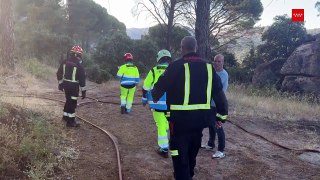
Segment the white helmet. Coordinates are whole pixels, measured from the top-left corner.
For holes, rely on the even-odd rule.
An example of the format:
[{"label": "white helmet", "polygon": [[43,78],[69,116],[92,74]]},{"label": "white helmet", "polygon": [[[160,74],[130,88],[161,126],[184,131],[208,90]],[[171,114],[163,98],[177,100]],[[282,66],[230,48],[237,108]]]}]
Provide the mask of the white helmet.
[{"label": "white helmet", "polygon": [[157,59],[156,59],[158,63],[160,59],[164,57],[168,57],[171,58],[171,54],[168,50],[164,49],[162,50],[160,50],[157,55]]}]

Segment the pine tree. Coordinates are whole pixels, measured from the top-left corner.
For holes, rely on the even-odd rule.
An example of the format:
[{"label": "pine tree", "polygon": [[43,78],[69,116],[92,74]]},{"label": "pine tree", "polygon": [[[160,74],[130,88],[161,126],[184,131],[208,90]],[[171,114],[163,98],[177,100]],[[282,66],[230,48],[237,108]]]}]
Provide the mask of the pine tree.
[{"label": "pine tree", "polygon": [[10,0],[0,0],[0,28],[1,26],[0,35],[0,62],[3,68],[5,69],[9,68],[10,69],[14,69],[14,25],[13,20],[12,1]]}]

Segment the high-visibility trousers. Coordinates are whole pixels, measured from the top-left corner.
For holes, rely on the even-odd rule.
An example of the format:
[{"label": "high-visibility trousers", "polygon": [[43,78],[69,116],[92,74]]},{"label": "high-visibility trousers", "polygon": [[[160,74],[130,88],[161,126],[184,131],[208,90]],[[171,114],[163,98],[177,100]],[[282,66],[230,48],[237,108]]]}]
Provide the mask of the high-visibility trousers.
[{"label": "high-visibility trousers", "polygon": [[158,144],[160,148],[164,149],[168,149],[169,145],[168,135],[168,131],[169,127],[167,119],[165,115],[165,112],[161,112],[153,111],[153,117],[157,127],[158,137]]},{"label": "high-visibility trousers", "polygon": [[121,86],[120,88],[120,92],[121,106],[125,106],[127,110],[127,112],[130,112],[131,110],[132,104],[134,99],[134,95],[136,88],[137,87],[129,88],[125,88]]}]

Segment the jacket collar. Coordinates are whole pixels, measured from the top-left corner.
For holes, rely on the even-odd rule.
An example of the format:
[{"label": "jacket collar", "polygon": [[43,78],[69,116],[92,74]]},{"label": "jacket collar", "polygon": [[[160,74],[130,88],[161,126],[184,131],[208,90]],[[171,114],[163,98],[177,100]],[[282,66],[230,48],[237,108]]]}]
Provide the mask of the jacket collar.
[{"label": "jacket collar", "polygon": [[183,60],[189,62],[202,62],[204,61],[197,53],[193,52],[186,54],[183,56]]}]

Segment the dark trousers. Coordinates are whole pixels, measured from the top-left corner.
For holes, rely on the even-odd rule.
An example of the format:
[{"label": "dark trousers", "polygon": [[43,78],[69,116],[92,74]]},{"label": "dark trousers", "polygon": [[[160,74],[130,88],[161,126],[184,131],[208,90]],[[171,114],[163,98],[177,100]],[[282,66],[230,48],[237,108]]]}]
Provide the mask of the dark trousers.
[{"label": "dark trousers", "polygon": [[215,139],[217,133],[218,139],[218,151],[224,152],[225,144],[225,135],[223,127],[217,128],[216,125],[216,109],[214,108],[212,108],[211,111],[214,116],[212,116],[212,121],[210,121],[209,126],[209,138],[208,145],[212,147],[215,147]]},{"label": "dark trousers", "polygon": [[209,128],[209,135],[210,135],[208,143],[209,146],[215,147],[215,142],[214,144],[216,135],[217,133],[218,139],[218,151],[224,152],[225,144],[225,134],[223,128],[224,127],[218,128],[217,129],[215,125],[210,125]]},{"label": "dark trousers", "polygon": [[184,133],[182,132],[176,133],[174,129],[177,128],[182,128],[180,127],[173,127],[173,123],[171,121],[170,124],[170,140],[169,142],[170,150],[172,158],[174,170],[174,175],[176,180],[191,180],[194,175],[194,168],[196,164],[196,157],[201,146],[202,130],[204,129],[195,129]]},{"label": "dark trousers", "polygon": [[[64,116],[67,116],[68,119],[73,120],[75,119],[75,110],[77,106],[77,101],[79,94],[79,86],[75,87],[70,86],[69,88],[68,86],[64,88],[64,89],[66,100],[64,107]],[[67,114],[67,115],[65,114],[66,112]]]}]

